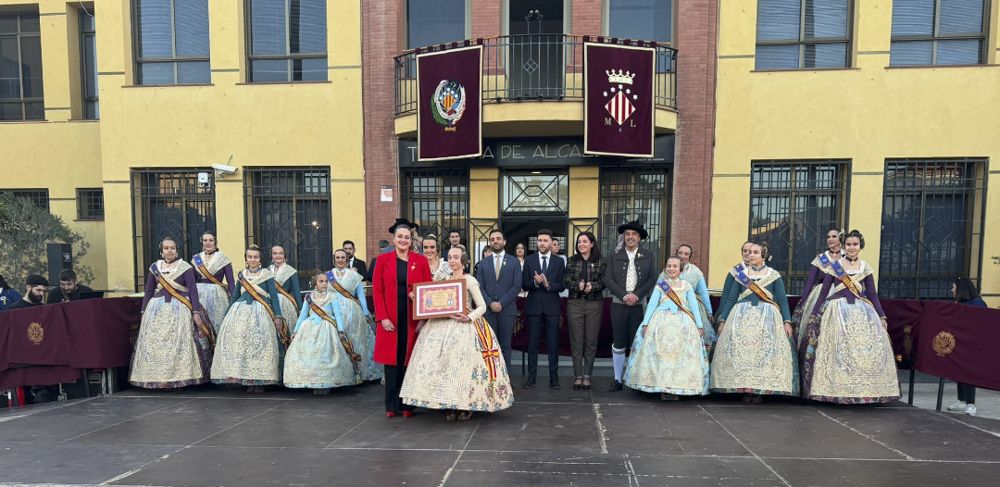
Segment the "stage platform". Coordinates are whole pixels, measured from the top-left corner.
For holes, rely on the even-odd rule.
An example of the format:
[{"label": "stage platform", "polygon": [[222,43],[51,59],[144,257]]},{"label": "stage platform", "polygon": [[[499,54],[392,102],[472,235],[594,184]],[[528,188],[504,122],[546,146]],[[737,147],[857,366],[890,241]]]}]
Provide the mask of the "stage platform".
[{"label": "stage platform", "polygon": [[0,413],[0,484],[198,486],[471,486],[475,487],[552,486],[1000,486],[1000,421],[936,413],[904,405],[839,407],[783,399],[750,406],[735,398],[715,397],[666,402],[655,396],[628,390],[606,394],[607,378],[598,379],[593,392],[571,391],[571,378],[563,377],[561,391],[550,390],[544,380],[533,390],[516,389],[513,409],[463,422],[445,422],[441,412],[420,410],[415,417],[386,419],[382,408],[383,388],[377,384],[339,390],[326,397],[277,388],[254,396],[233,388],[201,387],[182,392],[126,391],[113,396],[43,405]]}]

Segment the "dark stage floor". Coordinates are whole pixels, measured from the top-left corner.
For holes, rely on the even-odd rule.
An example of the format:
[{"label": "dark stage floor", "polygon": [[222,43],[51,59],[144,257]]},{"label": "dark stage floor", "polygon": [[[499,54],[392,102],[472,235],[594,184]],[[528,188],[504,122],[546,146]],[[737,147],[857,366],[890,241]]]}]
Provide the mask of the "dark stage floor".
[{"label": "dark stage floor", "polygon": [[466,423],[446,423],[440,413],[424,411],[412,418],[384,419],[380,385],[337,391],[326,397],[282,390],[252,396],[235,389],[206,388],[174,393],[129,390],[114,396],[56,404],[0,413],[0,482],[15,484],[89,484],[175,486],[442,486],[736,486],[1000,486],[1000,421],[946,415],[895,404],[887,407],[838,407],[794,402],[756,405],[720,398],[664,402],[657,396],[628,391],[605,394],[606,379],[591,393],[571,391],[565,378],[563,391],[552,391],[541,382],[535,390],[517,389],[515,407],[498,414],[477,417]]}]

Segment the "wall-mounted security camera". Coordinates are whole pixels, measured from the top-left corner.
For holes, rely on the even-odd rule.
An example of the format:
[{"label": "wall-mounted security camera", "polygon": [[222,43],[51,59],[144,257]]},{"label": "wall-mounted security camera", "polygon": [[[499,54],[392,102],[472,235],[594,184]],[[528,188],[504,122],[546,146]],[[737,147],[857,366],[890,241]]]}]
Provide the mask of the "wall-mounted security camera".
[{"label": "wall-mounted security camera", "polygon": [[231,175],[236,173],[238,169],[237,167],[227,165],[223,164],[213,164],[212,166],[218,176]]}]

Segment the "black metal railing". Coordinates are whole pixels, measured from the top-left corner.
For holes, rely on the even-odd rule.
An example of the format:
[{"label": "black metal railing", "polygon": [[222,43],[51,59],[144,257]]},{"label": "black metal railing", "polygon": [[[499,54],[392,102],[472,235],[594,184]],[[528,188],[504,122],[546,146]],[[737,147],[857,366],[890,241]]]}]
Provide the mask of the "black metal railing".
[{"label": "black metal railing", "polygon": [[653,42],[636,40],[561,34],[520,34],[470,40],[415,49],[395,57],[395,115],[415,114],[417,107],[416,61],[418,54],[443,51],[474,45],[483,45],[483,63],[482,98],[484,103],[496,103],[512,101],[582,100],[584,95],[583,42],[594,42],[655,48],[654,103],[659,108],[676,108],[676,49]]}]

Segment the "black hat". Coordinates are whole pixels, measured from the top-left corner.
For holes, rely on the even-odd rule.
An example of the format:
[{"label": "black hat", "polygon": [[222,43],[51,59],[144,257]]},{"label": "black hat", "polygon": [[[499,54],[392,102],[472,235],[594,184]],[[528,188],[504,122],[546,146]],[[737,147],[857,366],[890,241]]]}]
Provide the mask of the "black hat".
[{"label": "black hat", "polygon": [[26,284],[33,287],[36,286],[48,286],[48,282],[43,276],[33,274],[28,276],[26,280]]},{"label": "black hat", "polygon": [[394,223],[389,229],[390,233],[394,234],[396,230],[399,225],[403,225],[407,226],[414,231],[418,231],[419,227],[416,223],[410,222],[407,218],[403,218],[397,218]]},{"label": "black hat", "polygon": [[641,224],[637,221],[632,221],[618,226],[617,230],[618,234],[622,234],[627,230],[632,230],[636,231],[643,240],[648,238],[648,233]]}]

